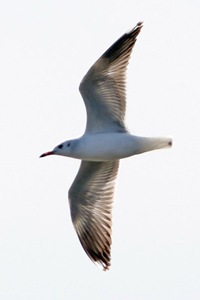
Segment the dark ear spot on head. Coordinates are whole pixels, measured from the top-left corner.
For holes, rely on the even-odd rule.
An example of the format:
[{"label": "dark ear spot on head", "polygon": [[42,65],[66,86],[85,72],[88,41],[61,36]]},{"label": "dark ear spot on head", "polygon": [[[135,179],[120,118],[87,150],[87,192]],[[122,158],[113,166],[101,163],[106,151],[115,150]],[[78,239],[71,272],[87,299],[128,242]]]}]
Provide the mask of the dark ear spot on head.
[{"label": "dark ear spot on head", "polygon": [[70,147],[70,143],[69,144],[68,142],[67,147]]}]

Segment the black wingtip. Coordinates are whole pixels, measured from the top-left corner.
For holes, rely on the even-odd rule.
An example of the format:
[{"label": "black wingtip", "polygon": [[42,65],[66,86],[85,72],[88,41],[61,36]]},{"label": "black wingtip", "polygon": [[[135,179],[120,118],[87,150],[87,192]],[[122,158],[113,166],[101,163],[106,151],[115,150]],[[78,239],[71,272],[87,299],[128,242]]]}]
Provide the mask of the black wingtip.
[{"label": "black wingtip", "polygon": [[140,27],[143,26],[143,21],[139,21],[136,26]]}]

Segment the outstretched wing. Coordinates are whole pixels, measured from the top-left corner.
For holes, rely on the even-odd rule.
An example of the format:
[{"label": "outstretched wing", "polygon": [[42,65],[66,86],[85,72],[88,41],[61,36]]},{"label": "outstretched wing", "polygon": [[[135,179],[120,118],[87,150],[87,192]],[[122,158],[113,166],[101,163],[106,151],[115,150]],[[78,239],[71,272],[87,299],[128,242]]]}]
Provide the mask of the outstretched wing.
[{"label": "outstretched wing", "polygon": [[84,249],[92,261],[100,263],[106,271],[110,265],[111,226],[112,224],[111,213],[113,201],[113,197],[115,182],[117,176],[119,161],[99,162],[82,161],[77,175],[69,191],[69,198],[72,220],[80,241]]},{"label": "outstretched wing", "polygon": [[142,27],[142,22],[139,22],[132,30],[126,33],[113,44],[96,62],[90,69],[83,79],[79,88],[85,104],[87,112],[87,119],[86,132],[111,132],[115,131],[119,132],[123,132],[127,131],[124,124],[124,120],[126,103],[126,71],[130,56],[138,35]]}]

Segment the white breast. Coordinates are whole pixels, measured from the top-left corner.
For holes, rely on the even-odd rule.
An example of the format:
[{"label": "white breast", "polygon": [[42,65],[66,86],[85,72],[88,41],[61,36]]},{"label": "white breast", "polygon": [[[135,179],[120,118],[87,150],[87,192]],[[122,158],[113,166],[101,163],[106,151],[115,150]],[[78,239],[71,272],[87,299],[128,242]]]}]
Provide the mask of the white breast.
[{"label": "white breast", "polygon": [[157,149],[169,147],[171,146],[171,138],[167,137],[163,138],[157,137],[158,138],[141,137],[135,136],[128,133],[99,133],[97,134],[85,134],[80,138],[77,146],[74,152],[73,157],[78,158],[83,160],[96,161],[103,161],[116,160],[137,154]]}]

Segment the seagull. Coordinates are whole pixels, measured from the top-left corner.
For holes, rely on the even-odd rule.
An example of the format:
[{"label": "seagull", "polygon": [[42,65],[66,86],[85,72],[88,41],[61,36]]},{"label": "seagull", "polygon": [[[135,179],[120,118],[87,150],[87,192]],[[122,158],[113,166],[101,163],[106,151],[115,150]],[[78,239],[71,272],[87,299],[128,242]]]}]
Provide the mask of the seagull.
[{"label": "seagull", "polygon": [[132,156],[138,154],[162,148],[167,148],[172,146],[172,138],[168,137],[142,137],[130,134],[124,123],[126,103],[126,71],[132,50],[136,42],[137,37],[141,30],[143,23],[139,21],[134,28],[123,35],[95,62],[84,77],[80,85],[79,89],[85,104],[87,115],[87,122],[84,134],[79,138],[66,141],[58,145],[51,151],[44,153],[39,157],[45,157],[51,155],[58,155],[81,159],[80,167],[76,177],[69,190],[68,195],[72,221],[80,242],[90,259],[101,266],[105,272],[110,267],[111,253],[112,211],[115,183],[118,171],[120,159]]}]

